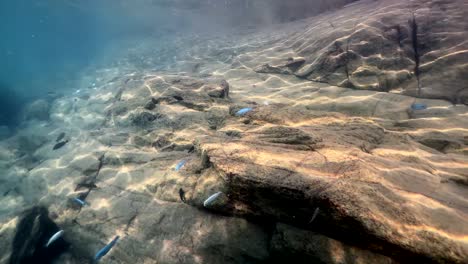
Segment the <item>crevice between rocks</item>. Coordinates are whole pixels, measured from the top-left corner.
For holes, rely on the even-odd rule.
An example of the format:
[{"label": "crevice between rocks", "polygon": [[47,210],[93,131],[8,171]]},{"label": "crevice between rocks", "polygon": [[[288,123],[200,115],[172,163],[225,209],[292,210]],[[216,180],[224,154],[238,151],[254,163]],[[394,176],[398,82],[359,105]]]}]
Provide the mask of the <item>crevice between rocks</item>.
[{"label": "crevice between rocks", "polygon": [[416,19],[415,14],[413,11],[412,16],[412,17],[410,21],[411,32],[412,38],[412,48],[413,46],[415,64],[414,73],[416,77],[417,81],[418,97],[422,96],[421,95],[420,76],[420,57],[418,45],[419,45],[418,36],[418,25]]},{"label": "crevice between rocks", "polygon": [[346,49],[345,70],[344,68],[347,79],[347,86],[350,86],[351,89],[353,86],[350,80],[349,67],[348,65],[350,61],[349,49],[350,41],[351,36],[347,38]]}]

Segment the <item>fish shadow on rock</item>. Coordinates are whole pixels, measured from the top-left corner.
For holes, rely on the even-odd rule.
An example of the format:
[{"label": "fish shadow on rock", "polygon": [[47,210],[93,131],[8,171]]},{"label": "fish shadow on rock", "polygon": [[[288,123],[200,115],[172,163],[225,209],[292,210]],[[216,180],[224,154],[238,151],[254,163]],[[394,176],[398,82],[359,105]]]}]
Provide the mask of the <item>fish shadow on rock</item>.
[{"label": "fish shadow on rock", "polygon": [[66,141],[62,141],[54,145],[53,150],[56,150],[61,148],[70,141],[68,140],[64,140]]}]

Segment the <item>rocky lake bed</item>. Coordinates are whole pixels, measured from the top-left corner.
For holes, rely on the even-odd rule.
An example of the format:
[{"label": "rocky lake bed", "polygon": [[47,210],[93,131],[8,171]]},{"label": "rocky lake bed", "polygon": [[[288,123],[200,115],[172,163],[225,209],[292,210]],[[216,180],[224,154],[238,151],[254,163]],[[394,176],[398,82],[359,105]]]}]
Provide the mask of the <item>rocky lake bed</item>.
[{"label": "rocky lake bed", "polygon": [[[147,67],[156,63],[149,44],[130,51],[108,68],[92,68],[83,74],[83,84],[66,94],[34,101],[24,111],[24,119],[17,133],[0,141],[0,263],[37,263],[30,259],[39,259],[45,263],[89,263],[98,251],[118,235],[119,239],[101,263],[314,263],[468,263],[468,32],[465,18],[468,13],[467,1],[415,0],[368,1],[362,0],[340,9],[259,32],[237,32],[215,39],[199,36],[184,36],[174,46],[174,51],[159,52],[174,62],[159,68]],[[63,236],[48,248],[43,246],[57,230],[64,230]]]}]

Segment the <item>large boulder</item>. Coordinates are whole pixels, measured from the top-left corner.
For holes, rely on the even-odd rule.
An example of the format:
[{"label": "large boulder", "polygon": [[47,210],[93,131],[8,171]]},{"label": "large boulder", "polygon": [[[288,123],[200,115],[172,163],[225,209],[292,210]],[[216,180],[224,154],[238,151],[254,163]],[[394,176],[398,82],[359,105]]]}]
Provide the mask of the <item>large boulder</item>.
[{"label": "large boulder", "polygon": [[[380,126],[364,119],[330,116],[324,120],[341,119],[345,120],[321,123],[324,117],[320,117],[315,121],[304,111],[298,112],[264,108],[258,109],[249,118],[253,120],[247,125],[232,123],[227,125],[225,129],[238,129],[242,138],[216,137],[200,137],[199,146],[211,165],[205,167],[192,201],[195,205],[202,203],[204,194],[199,189],[220,190],[226,193],[228,199],[213,207],[213,210],[246,217],[269,218],[305,229],[318,230],[322,233],[353,245],[383,254],[402,262],[409,261],[431,263],[465,263],[468,257],[468,247],[460,237],[468,233],[468,226],[463,219],[467,206],[462,194],[468,188],[461,180],[468,176],[461,168],[438,166],[430,161],[418,159],[413,153],[422,152],[434,159],[447,160],[442,154],[422,151],[417,143],[397,134],[387,132]],[[277,128],[274,120],[284,123],[300,123],[293,129]],[[453,162],[466,169],[467,159],[462,156],[452,156]],[[405,150],[408,154],[393,154],[389,148]],[[428,203],[437,204],[437,207],[427,207]],[[314,217],[316,208],[320,209],[318,215]],[[445,171],[436,174],[434,169]],[[213,184],[213,179],[222,185]],[[436,193],[429,190],[438,189]]]},{"label": "large boulder", "polygon": [[[418,0],[408,3],[400,0],[382,1],[365,0],[351,5],[329,14],[322,15],[308,19],[308,27],[300,29],[290,35],[286,41],[282,40],[276,45],[262,52],[255,51],[256,71],[264,73],[291,74],[314,81],[327,83],[350,88],[402,93],[414,96],[447,100],[454,103],[466,103],[467,62],[468,58],[466,51],[468,47],[465,41],[468,35],[464,20],[468,12],[467,2],[462,0],[446,1],[433,0],[429,1]],[[294,61],[293,57],[302,58]],[[365,12],[365,17],[361,16]]]}]

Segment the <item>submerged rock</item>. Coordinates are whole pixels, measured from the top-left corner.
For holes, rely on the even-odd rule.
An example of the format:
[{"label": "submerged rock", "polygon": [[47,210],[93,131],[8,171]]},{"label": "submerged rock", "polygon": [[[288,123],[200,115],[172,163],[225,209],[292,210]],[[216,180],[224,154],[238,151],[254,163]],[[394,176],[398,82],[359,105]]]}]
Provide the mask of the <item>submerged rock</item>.
[{"label": "submerged rock", "polygon": [[38,120],[49,120],[49,116],[50,104],[45,100],[40,99],[33,102],[26,107],[24,111],[24,119],[27,120],[37,119]]},{"label": "submerged rock", "polygon": [[153,101],[149,101],[149,102],[145,104],[144,108],[148,110],[153,110],[156,106],[154,102]]},{"label": "submerged rock", "polygon": [[[159,55],[180,62],[161,71],[127,65],[125,61],[116,68],[93,72],[89,78],[112,81],[89,92],[87,101],[65,96],[54,101],[49,122],[28,120],[21,125],[19,134],[0,142],[0,201],[0,245],[0,263],[12,256],[14,261],[44,254],[36,245],[44,243],[59,229],[41,228],[52,218],[65,230],[64,237],[72,246],[55,263],[88,263],[102,247],[118,235],[120,241],[103,257],[102,262],[131,263],[285,263],[466,263],[468,258],[466,217],[468,205],[466,199],[468,162],[467,107],[440,100],[420,99],[404,95],[416,93],[415,60],[413,42],[414,25],[408,23],[407,1],[362,0],[341,10],[278,27],[273,31],[232,35],[232,43],[222,38],[180,42],[192,45],[198,58],[191,58],[193,50],[187,49],[188,57],[175,59],[165,51]],[[445,65],[444,49],[430,52],[434,44],[430,39],[421,46],[421,97],[429,96],[429,82],[435,90],[441,91],[434,65]],[[447,21],[456,20],[452,1],[410,1],[423,39],[428,31],[427,10],[433,10],[436,18],[442,17],[437,8],[447,8]],[[57,142],[73,137],[73,144],[60,151],[50,151],[57,134],[63,131],[68,134]],[[39,206],[18,218],[22,206],[38,201],[55,213],[48,219]],[[186,62],[197,67],[195,77],[182,74],[178,65]],[[429,106],[425,111],[411,111],[411,104],[417,100]],[[454,87],[459,87],[457,71],[447,67],[442,80],[454,73]],[[463,61],[463,54],[456,51],[463,43],[447,47]],[[466,90],[459,90],[453,100],[464,98]],[[268,64],[262,73],[253,71],[259,65]],[[155,55],[139,54],[137,62]],[[18,242],[12,243],[16,225]],[[364,12],[369,16],[355,18]],[[446,94],[453,96],[451,87]]]},{"label": "submerged rock", "polygon": [[274,126],[272,127],[268,127],[263,129],[258,132],[258,139],[264,141],[274,143],[278,143],[296,145],[303,145],[312,147],[322,140],[318,138],[314,138],[311,134],[306,133],[299,129],[289,127],[279,126]]},{"label": "submerged rock", "polygon": [[144,127],[149,125],[154,121],[159,118],[161,118],[160,114],[142,110],[134,110],[130,115],[130,119],[133,125]]},{"label": "submerged rock", "polygon": [[[327,123],[316,122],[303,112],[290,112],[288,116],[278,112],[269,112],[267,120],[277,120],[274,115],[283,116],[280,123],[289,123],[293,120],[302,125],[293,128],[267,125],[263,128],[257,128],[252,124],[246,125],[242,130],[246,135],[240,139],[203,138],[198,147],[205,152],[212,164],[206,173],[223,176],[226,180],[224,188],[229,190],[230,205],[214,209],[220,212],[255,218],[270,218],[303,229],[317,228],[323,235],[344,241],[351,246],[370,250],[402,262],[409,260],[413,262],[443,263],[447,262],[462,263],[468,255],[468,248],[454,237],[449,238],[437,232],[419,232],[417,227],[424,226],[432,230],[444,230],[463,235],[468,227],[457,212],[463,212],[465,207],[459,195],[449,192],[431,193],[430,188],[432,182],[422,168],[409,174],[399,170],[389,170],[385,169],[395,162],[402,164],[408,163],[397,156],[379,156],[369,155],[371,147],[379,154],[378,146],[386,142],[393,147],[405,148],[408,143],[395,135],[387,134],[376,125],[360,119]],[[419,197],[407,196],[406,192],[422,193],[445,208],[452,208],[442,213],[431,207],[421,206]],[[321,207],[319,216],[311,222],[317,207]],[[257,123],[261,115],[253,117],[252,123]],[[304,248],[296,254],[309,254]],[[410,167],[423,166],[417,162]],[[297,148],[297,144],[311,147]],[[437,213],[437,218],[426,218]],[[464,187],[454,187],[460,192]],[[359,253],[349,257],[358,258]],[[329,118],[316,117],[323,121]],[[438,181],[442,180],[443,176],[438,176]],[[382,152],[387,148],[382,146]]]},{"label": "submerged rock", "polygon": [[16,232],[13,241],[11,254],[9,260],[9,264],[45,263],[43,264],[53,263],[54,259],[68,249],[69,243],[62,238],[57,239],[55,242],[48,247],[45,246],[50,237],[60,230],[57,225],[48,217],[48,210],[42,207],[34,207],[24,212],[16,227]]},{"label": "submerged rock", "polygon": [[205,89],[208,94],[210,97],[219,98],[229,98],[229,91],[230,87],[227,81],[223,79],[218,87],[206,87]]},{"label": "submerged rock", "polygon": [[[294,33],[272,45],[276,51],[266,48],[263,53],[257,51],[253,62],[255,71],[260,73],[291,74],[314,81],[352,88],[387,92],[392,91],[425,98],[442,99],[455,103],[465,103],[467,96],[466,83],[468,79],[466,74],[467,48],[466,39],[468,35],[465,26],[466,5],[463,0],[445,1],[432,1],[416,0],[407,5],[402,1],[362,1],[329,14],[306,19],[308,25],[321,25],[320,27],[310,26],[301,28]],[[418,10],[418,12],[407,12],[407,10]],[[364,17],[355,14],[369,14]]]},{"label": "submerged rock", "polygon": [[274,66],[271,65],[267,63],[268,64],[261,65],[256,68],[255,69],[256,72],[261,73],[283,74],[293,74],[306,62],[304,58],[288,58],[287,61]]}]

